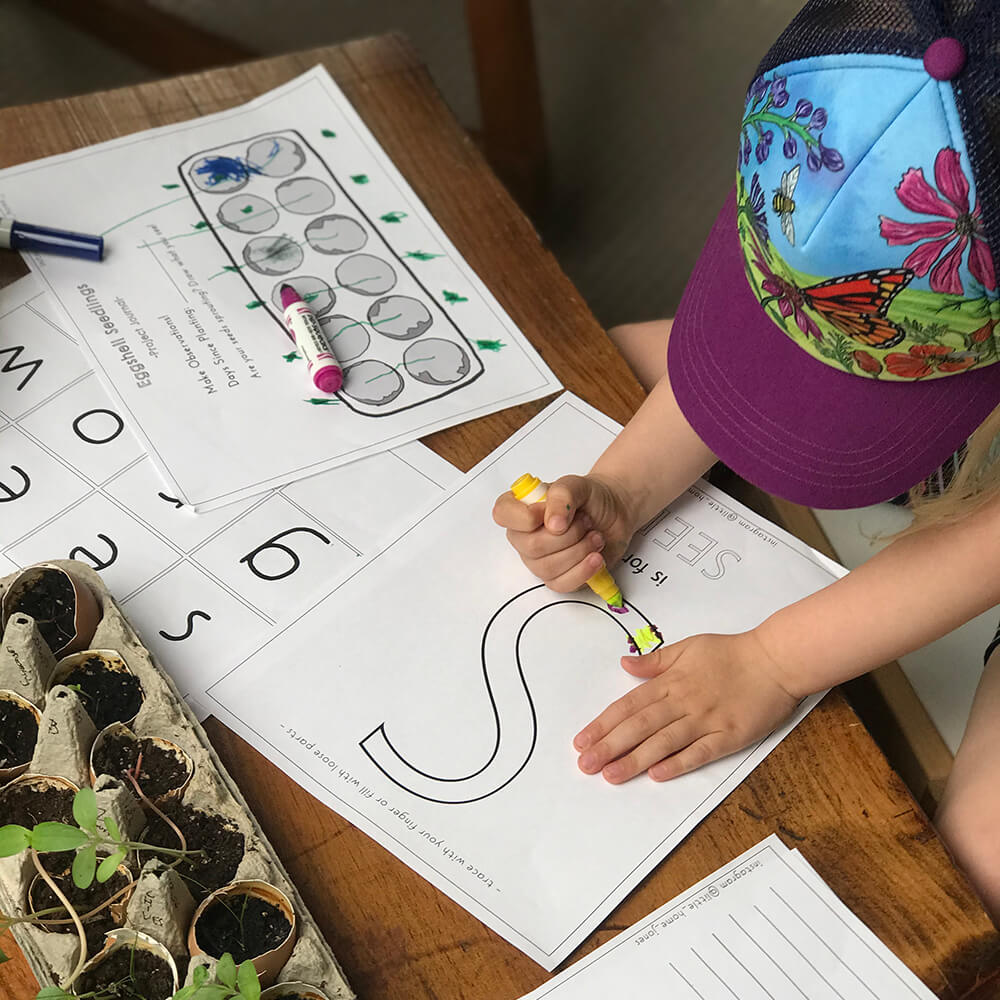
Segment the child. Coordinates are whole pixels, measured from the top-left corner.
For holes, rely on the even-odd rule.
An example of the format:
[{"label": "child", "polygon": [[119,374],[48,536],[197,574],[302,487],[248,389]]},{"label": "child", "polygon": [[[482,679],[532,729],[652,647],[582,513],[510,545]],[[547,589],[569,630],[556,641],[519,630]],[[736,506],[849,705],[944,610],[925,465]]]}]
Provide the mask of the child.
[{"label": "child", "polygon": [[[586,476],[567,476],[550,485],[545,505],[524,506],[505,493],[493,513],[527,566],[557,592],[575,591],[600,567],[622,557],[631,535],[719,459],[753,483],[801,504],[851,508],[885,500],[961,466],[938,500],[923,489],[914,526],[850,575],[739,635],[696,635],[621,665],[644,682],[606,709],[574,738],[581,770],[618,784],[645,772],[657,782],[673,778],[757,740],[780,724],[804,695],[830,687],[924,645],[1000,602],[1000,407],[997,292],[991,247],[1000,251],[1000,154],[985,116],[1000,94],[1000,80],[991,48],[1000,40],[1000,5],[892,0],[874,6],[811,0],[779,38],[749,90],[740,133],[738,179],[690,279],[675,320],[617,328],[610,333],[650,394],[631,421]],[[997,921],[1000,912],[1000,653],[990,657],[937,819],[939,828]]]}]

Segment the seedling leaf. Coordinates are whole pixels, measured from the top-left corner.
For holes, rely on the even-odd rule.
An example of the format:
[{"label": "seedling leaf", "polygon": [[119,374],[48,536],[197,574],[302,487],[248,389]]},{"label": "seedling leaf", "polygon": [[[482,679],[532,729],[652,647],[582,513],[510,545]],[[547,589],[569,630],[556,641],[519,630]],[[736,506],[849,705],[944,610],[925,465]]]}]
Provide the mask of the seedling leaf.
[{"label": "seedling leaf", "polygon": [[219,960],[216,969],[216,976],[219,982],[232,989],[235,989],[237,985],[237,966],[230,952],[226,952]]},{"label": "seedling leaf", "polygon": [[197,987],[202,985],[208,980],[208,966],[200,965],[195,967],[192,973],[192,977],[193,985]]},{"label": "seedling leaf", "polygon": [[173,997],[173,1000],[191,1000],[195,993],[199,987],[194,984],[190,984],[183,987],[176,992]]},{"label": "seedling leaf", "polygon": [[246,960],[238,966],[237,979],[240,995],[245,1000],[259,1000],[261,991],[260,983],[255,969],[251,960]]},{"label": "seedling leaf", "polygon": [[226,987],[217,983],[207,983],[196,988],[193,996],[194,1000],[226,1000],[233,995],[230,990]]},{"label": "seedling leaf", "polygon": [[95,791],[90,787],[83,787],[76,792],[73,802],[73,816],[80,828],[92,833],[96,833],[97,819],[97,803]]},{"label": "seedling leaf", "polygon": [[112,877],[120,863],[124,860],[125,852],[121,851],[117,851],[103,859],[97,869],[97,881],[100,883],[105,883]]},{"label": "seedling leaf", "polygon": [[75,885],[80,888],[86,888],[93,883],[97,864],[96,857],[96,847],[91,845],[78,852],[75,857],[72,866],[72,877]]},{"label": "seedling leaf", "polygon": [[109,814],[104,817],[103,823],[110,838],[116,842],[120,842],[122,840],[119,828],[114,818]]},{"label": "seedling leaf", "polygon": [[12,857],[27,849],[31,843],[31,832],[25,827],[14,824],[10,824],[0,827],[0,857]]},{"label": "seedling leaf", "polygon": [[65,992],[59,987],[55,986],[47,986],[40,989],[36,996],[35,1000],[72,1000],[71,996]]},{"label": "seedling leaf", "polygon": [[76,850],[86,844],[89,838],[85,832],[77,827],[57,822],[43,822],[36,825],[31,832],[31,846],[40,853]]}]

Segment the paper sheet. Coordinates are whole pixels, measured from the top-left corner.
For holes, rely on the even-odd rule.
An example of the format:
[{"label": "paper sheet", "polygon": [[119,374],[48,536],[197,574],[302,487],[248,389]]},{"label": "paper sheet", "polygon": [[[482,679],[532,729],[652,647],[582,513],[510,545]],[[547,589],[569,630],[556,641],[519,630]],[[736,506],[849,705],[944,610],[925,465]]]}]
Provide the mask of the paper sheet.
[{"label": "paper sheet", "polygon": [[669,996],[674,1000],[780,1000],[933,1000],[933,995],[837,897],[797,851],[788,851],[774,834],[573,965],[521,1000],[605,1000],[609,997]]},{"label": "paper sheet", "polygon": [[[199,509],[211,509],[559,389],[558,381],[435,222],[323,68],[317,68],[241,107],[0,171],[0,214],[105,235],[107,252],[102,264],[37,254],[27,257],[76,331],[123,418],[138,433],[173,495]],[[315,310],[345,370],[345,386],[335,398],[312,389],[303,362],[283,330],[278,290],[285,280],[292,283]]]},{"label": "paper sheet", "polygon": [[47,297],[32,277],[0,289],[0,575],[32,562],[55,558],[79,558],[99,570],[147,644],[202,716],[198,695],[308,595],[394,534],[395,527],[460,476],[456,469],[417,442],[324,473],[212,513],[194,514],[167,492],[143,450],[66,331],[60,328]]},{"label": "paper sheet", "polygon": [[[667,643],[699,631],[738,631],[754,626],[774,610],[835,580],[842,569],[706,485],[694,488],[640,534],[616,575],[632,610],[619,617],[588,592],[558,596],[533,580],[489,515],[495,498],[525,471],[547,478],[587,469],[618,431],[614,422],[567,394],[510,439],[391,543],[274,631],[259,649],[207,692],[217,714],[308,789],[545,967],[552,969],[769,751],[786,731],[665,786],[643,778],[615,787],[577,770],[572,735],[635,683],[617,662],[639,629],[658,624]],[[790,728],[817,699],[802,705]]]}]

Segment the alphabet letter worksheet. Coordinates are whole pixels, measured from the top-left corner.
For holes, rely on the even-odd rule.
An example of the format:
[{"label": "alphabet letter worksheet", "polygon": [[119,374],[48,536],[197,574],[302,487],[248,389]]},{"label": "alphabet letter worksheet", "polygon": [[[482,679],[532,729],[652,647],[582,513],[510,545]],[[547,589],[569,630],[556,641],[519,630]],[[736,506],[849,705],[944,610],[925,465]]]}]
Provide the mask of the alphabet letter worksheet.
[{"label": "alphabet letter worksheet", "polygon": [[39,560],[74,557],[98,569],[143,639],[201,716],[200,692],[321,584],[364,557],[403,520],[458,477],[458,471],[417,441],[211,512],[196,514],[171,493],[52,308],[50,299],[30,276],[0,290],[0,575]]},{"label": "alphabet letter worksheet", "polygon": [[305,787],[549,970],[555,967],[646,874],[761,761],[819,699],[807,698],[784,727],[750,747],[664,785],[643,775],[619,787],[579,771],[571,739],[582,727],[638,682],[620,667],[620,657],[702,632],[738,632],[754,627],[774,611],[836,580],[844,570],[706,484],[698,483],[638,533],[622,563],[612,568],[624,595],[625,609],[611,609],[589,591],[561,595],[548,590],[529,574],[490,515],[495,498],[527,471],[546,481],[588,469],[621,428],[568,393],[558,399],[428,507],[393,541],[355,566],[279,626],[245,659],[206,691],[211,709]]}]

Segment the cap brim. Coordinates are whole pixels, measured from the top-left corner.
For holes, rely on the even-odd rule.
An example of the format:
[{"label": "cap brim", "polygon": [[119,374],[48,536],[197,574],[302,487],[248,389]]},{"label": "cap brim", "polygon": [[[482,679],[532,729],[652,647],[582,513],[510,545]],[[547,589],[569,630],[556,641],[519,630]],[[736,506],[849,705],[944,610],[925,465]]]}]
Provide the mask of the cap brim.
[{"label": "cap brim", "polygon": [[736,198],[734,189],[720,213],[685,290],[669,339],[668,369],[671,385],[684,415],[701,438],[727,466],[762,489],[803,505],[825,508],[858,507],[890,499],[916,485],[942,465],[1000,402],[1000,363],[930,381],[898,382],[876,380],[839,371],[816,360],[781,331],[764,311],[748,284],[736,226]]}]

